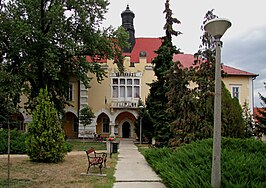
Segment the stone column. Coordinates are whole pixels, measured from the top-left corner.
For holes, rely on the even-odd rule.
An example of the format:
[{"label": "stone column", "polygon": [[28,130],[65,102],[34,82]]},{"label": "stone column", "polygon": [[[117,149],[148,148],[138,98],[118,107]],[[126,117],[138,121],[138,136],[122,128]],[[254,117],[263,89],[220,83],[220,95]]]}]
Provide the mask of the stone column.
[{"label": "stone column", "polygon": [[109,125],[111,126],[111,130],[110,137],[115,137],[115,125],[113,124]]}]

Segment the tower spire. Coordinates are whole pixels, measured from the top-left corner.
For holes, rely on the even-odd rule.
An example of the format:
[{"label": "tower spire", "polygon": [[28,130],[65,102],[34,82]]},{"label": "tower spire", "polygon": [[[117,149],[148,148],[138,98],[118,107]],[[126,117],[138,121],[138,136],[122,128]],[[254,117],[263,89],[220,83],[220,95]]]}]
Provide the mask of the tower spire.
[{"label": "tower spire", "polygon": [[128,3],[126,9],[127,10],[124,10],[121,14],[122,21],[122,25],[129,34],[129,38],[128,42],[130,43],[131,47],[124,49],[124,52],[126,52],[130,53],[132,50],[135,44],[135,37],[134,20],[135,14],[130,10],[129,5]]}]

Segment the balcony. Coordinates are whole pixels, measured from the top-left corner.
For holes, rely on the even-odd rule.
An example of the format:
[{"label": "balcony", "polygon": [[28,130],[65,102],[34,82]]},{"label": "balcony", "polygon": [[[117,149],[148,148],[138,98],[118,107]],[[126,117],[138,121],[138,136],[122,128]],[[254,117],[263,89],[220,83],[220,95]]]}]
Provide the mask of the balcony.
[{"label": "balcony", "polygon": [[112,101],[110,107],[110,108],[117,109],[137,109],[138,107],[138,101]]}]

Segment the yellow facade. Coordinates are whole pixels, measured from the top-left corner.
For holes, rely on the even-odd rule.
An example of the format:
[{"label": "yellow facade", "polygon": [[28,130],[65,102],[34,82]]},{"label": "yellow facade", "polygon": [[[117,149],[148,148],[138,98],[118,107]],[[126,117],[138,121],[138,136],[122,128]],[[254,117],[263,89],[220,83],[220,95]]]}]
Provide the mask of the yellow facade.
[{"label": "yellow facade", "polygon": [[[139,62],[135,63],[130,63],[130,57],[125,57],[124,64],[125,70],[124,74],[120,74],[112,60],[107,60],[107,63],[101,63],[102,67],[106,72],[107,77],[100,83],[98,83],[95,75],[88,74],[93,78],[90,84],[90,88],[86,89],[83,84],[72,78],[70,80],[70,84],[72,88],[71,93],[72,99],[68,102],[72,105],[65,108],[66,116],[62,118],[62,123],[65,133],[68,138],[87,137],[93,138],[95,134],[104,137],[115,136],[129,138],[136,138],[135,127],[136,120],[138,117],[138,102],[140,98],[144,103],[149,93],[149,86],[147,85],[157,78],[154,75],[153,67],[151,63],[147,62],[146,58],[140,57]],[[253,76],[245,75],[227,75],[223,80],[227,88],[233,96],[233,88],[238,88],[238,97],[241,105],[243,106],[244,102],[248,102],[251,112],[253,109]],[[95,115],[95,117],[91,125],[85,127],[78,122],[79,110],[83,108],[84,104],[90,106]],[[113,97],[114,93],[113,88],[116,87],[112,82],[117,79],[121,83],[120,88],[121,90],[124,86],[123,93],[119,89],[118,97]],[[27,114],[24,110],[20,110],[24,118],[24,123],[27,123],[31,121],[31,116]],[[133,92],[135,79],[137,81],[138,95],[132,96],[137,94]],[[22,104],[27,100],[23,95],[22,97]],[[133,84],[127,86],[126,82]],[[128,92],[124,90],[129,89]]]},{"label": "yellow facade", "polygon": [[233,88],[235,87],[239,88],[239,101],[241,105],[242,106],[243,106],[245,102],[249,104],[251,110],[253,111],[253,87],[252,89],[253,84],[253,80],[251,76],[232,76],[228,75],[227,77],[223,78],[223,80],[227,89],[229,90],[233,97]]},{"label": "yellow facade", "polygon": [[[124,80],[130,79],[139,78],[141,83],[140,90],[140,98],[144,103],[149,93],[149,87],[147,84],[156,79],[151,63],[148,63],[145,58],[140,57],[139,62],[134,64],[134,66],[130,66],[130,57],[126,57],[124,65],[125,67],[125,73],[119,76],[115,76],[118,72],[116,65],[111,60],[101,64],[107,72],[107,77],[100,83],[97,82],[95,77],[91,74],[90,76],[94,77],[90,84],[91,88],[88,89],[88,104],[92,109],[96,116],[89,132],[95,132],[103,137],[107,137],[110,135],[115,135],[118,137],[125,137],[136,138],[135,128],[135,124],[138,114],[138,108],[137,106],[139,98],[129,98],[125,97],[115,98],[112,95],[112,78],[126,79]],[[239,87],[239,96],[240,104],[243,105],[245,101],[250,105],[250,109],[253,110],[253,87],[252,89],[253,81],[252,83],[253,77],[247,75],[243,76],[235,75],[229,75],[223,79],[223,80],[228,90],[233,94],[232,87]],[[109,130],[104,132],[103,131],[103,119],[107,117],[109,124]]]},{"label": "yellow facade", "polygon": [[[93,138],[95,134],[105,137],[113,136],[129,138],[136,138],[135,127],[136,120],[138,117],[138,102],[140,98],[144,104],[149,92],[149,83],[156,79],[151,62],[157,55],[153,52],[158,49],[162,43],[161,38],[135,38],[134,20],[135,14],[127,6],[126,10],[121,13],[122,25],[130,35],[129,41],[132,47],[122,50],[125,54],[124,64],[125,72],[120,74],[116,66],[111,59],[104,63],[100,63],[102,67],[106,72],[107,77],[99,84],[94,74],[88,76],[93,78],[90,83],[90,88],[88,89],[74,78],[70,79],[71,92],[68,94],[72,97],[70,101],[71,106],[66,107],[66,117],[63,118],[63,127],[67,137],[89,137]],[[245,72],[234,68],[226,67],[231,73],[223,80],[226,86],[233,96],[238,98],[242,106],[247,101],[252,112],[253,109],[253,80],[257,75]],[[78,121],[79,111],[86,105],[90,106],[95,115],[91,125],[85,127]],[[192,66],[194,59],[194,55],[184,54],[174,55],[173,60],[179,60],[186,67]],[[26,123],[32,119],[22,111]],[[190,87],[195,87],[192,83]]]},{"label": "yellow facade", "polygon": [[[135,128],[135,123],[138,115],[138,102],[140,98],[144,102],[148,95],[149,91],[149,87],[146,83],[151,83],[155,78],[151,63],[147,63],[145,58],[140,58],[140,63],[134,63],[134,67],[130,62],[130,57],[126,57],[124,63],[125,72],[121,75],[119,72],[116,65],[110,60],[107,61],[107,63],[101,63],[102,67],[107,71],[107,77],[100,83],[98,83],[94,75],[88,75],[95,78],[90,82],[90,87],[88,90],[88,104],[92,109],[96,116],[89,132],[95,132],[103,137],[107,137],[110,135],[115,135],[119,137],[125,137],[134,138],[136,137]],[[125,89],[128,89],[124,94],[120,93],[118,97],[112,97],[112,88],[113,90],[112,81],[113,79],[118,79],[119,82],[125,80],[125,85]],[[128,86],[127,84],[135,81],[135,80],[139,81],[137,87],[139,87],[139,93],[136,97],[133,93],[129,93],[128,91],[133,90],[136,86],[129,84]],[[103,131],[103,121],[107,118],[109,122],[109,131]],[[124,87],[121,84],[120,88]]]}]

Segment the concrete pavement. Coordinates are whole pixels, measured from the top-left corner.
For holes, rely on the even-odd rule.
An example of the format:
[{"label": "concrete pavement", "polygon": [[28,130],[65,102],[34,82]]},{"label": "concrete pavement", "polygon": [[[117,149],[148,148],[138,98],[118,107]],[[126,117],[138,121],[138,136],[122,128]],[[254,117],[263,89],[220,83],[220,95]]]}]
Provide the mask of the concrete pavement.
[{"label": "concrete pavement", "polygon": [[118,160],[114,176],[115,176],[116,180],[113,187],[114,188],[166,188],[166,186],[160,181],[162,181],[160,177],[156,174],[148,164],[143,156],[138,150],[138,148],[134,145],[133,140],[128,140],[124,139],[120,141],[119,147],[119,151]]}]

